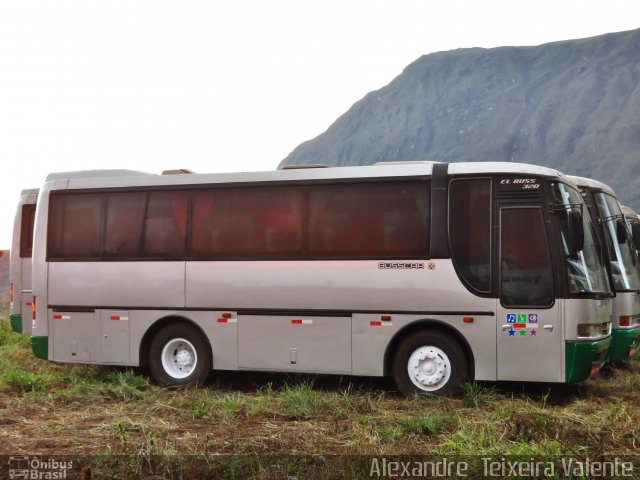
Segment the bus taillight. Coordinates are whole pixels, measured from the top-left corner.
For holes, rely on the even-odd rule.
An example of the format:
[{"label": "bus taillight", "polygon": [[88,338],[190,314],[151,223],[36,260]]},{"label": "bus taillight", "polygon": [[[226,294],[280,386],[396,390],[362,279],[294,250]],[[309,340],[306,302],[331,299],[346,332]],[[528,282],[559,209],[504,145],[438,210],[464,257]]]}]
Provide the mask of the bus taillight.
[{"label": "bus taillight", "polygon": [[33,296],[32,305],[31,303],[32,315],[32,320],[35,321],[36,319],[36,296]]},{"label": "bus taillight", "polygon": [[15,284],[11,283],[10,284],[9,294],[10,306],[13,307],[14,293],[14,285]]},{"label": "bus taillight", "polygon": [[632,318],[631,316],[620,316],[619,319],[619,326],[623,327],[627,327],[631,326],[631,322]]}]

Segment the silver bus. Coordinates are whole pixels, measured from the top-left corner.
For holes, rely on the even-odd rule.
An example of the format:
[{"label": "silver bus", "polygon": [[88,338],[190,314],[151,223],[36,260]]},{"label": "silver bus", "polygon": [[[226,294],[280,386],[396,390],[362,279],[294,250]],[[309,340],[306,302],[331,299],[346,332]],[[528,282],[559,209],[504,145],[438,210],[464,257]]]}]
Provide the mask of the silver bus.
[{"label": "silver bus", "polygon": [[596,374],[606,359],[611,338],[611,294],[588,213],[576,188],[556,170],[526,164],[413,162],[362,167],[285,169],[267,172],[225,174],[137,175],[103,172],[101,178],[78,177],[77,173],[51,175],[42,187],[36,214],[34,249],[34,324],[31,344],[36,357],[55,361],[148,367],[155,382],[166,387],[202,385],[211,370],[248,370],[378,376],[392,375],[401,393],[456,393],[465,380],[575,382]]},{"label": "silver bus", "polygon": [[10,323],[13,330],[19,333],[30,335],[31,331],[32,303],[32,293],[31,289],[32,275],[32,256],[33,234],[38,189],[26,189],[21,191],[15,216],[10,257],[10,288],[9,292],[10,300]]},{"label": "silver bus", "polygon": [[587,178],[571,176],[570,179],[577,185],[590,212],[595,221],[597,234],[604,247],[608,275],[614,292],[612,326],[612,342],[609,354],[610,361],[621,361],[636,353],[640,344],[640,265],[629,230],[614,191],[604,183]]}]

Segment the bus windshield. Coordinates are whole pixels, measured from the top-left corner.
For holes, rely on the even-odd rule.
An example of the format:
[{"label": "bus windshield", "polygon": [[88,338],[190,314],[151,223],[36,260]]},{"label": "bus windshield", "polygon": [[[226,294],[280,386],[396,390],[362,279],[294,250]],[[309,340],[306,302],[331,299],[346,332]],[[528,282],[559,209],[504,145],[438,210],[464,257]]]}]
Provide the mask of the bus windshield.
[{"label": "bus windshield", "polygon": [[[569,293],[609,293],[610,291],[596,241],[590,218],[579,192],[565,184],[559,183],[554,185],[553,192],[554,202],[559,221],[569,287]],[[573,256],[570,250],[569,211],[579,209],[582,215],[584,239],[583,249]]]},{"label": "bus windshield", "polygon": [[640,219],[634,211],[633,216],[629,216],[625,214],[625,218],[631,235],[630,237],[632,241],[633,246],[636,251],[636,253],[640,258]]},{"label": "bus windshield", "polygon": [[640,277],[638,261],[635,255],[633,247],[628,239],[623,243],[619,243],[616,232],[616,221],[624,218],[621,210],[615,198],[608,194],[601,192],[595,192],[594,195],[596,204],[604,232],[606,247],[609,255],[611,274],[613,281],[613,286],[616,291],[630,290],[636,290],[640,289]]}]

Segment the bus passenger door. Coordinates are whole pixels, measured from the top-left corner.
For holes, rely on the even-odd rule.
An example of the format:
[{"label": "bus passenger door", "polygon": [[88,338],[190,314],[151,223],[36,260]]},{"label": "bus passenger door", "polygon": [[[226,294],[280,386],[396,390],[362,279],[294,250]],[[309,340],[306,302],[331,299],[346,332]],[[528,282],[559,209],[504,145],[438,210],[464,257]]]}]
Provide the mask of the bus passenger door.
[{"label": "bus passenger door", "polygon": [[498,205],[496,220],[497,224],[498,268],[499,296],[497,310],[497,380],[518,380],[548,382],[562,381],[562,356],[561,305],[555,301],[552,258],[542,205],[512,205]]}]

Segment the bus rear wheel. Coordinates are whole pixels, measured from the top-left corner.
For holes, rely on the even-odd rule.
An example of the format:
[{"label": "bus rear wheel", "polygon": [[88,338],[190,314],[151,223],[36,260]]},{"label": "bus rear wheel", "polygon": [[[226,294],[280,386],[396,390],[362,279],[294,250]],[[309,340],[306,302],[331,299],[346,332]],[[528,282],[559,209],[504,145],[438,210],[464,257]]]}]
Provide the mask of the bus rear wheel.
[{"label": "bus rear wheel", "polygon": [[393,366],[393,375],[399,391],[404,395],[424,394],[447,395],[454,395],[460,392],[462,384],[468,378],[468,369],[465,354],[458,342],[446,333],[436,330],[424,330],[409,335],[400,344],[395,354]]},{"label": "bus rear wheel", "polygon": [[192,326],[184,324],[172,324],[161,329],[153,338],[150,345],[148,362],[151,375],[154,381],[161,386],[174,387],[191,387],[203,385],[212,367],[212,359],[210,347],[203,337],[202,333]]}]

